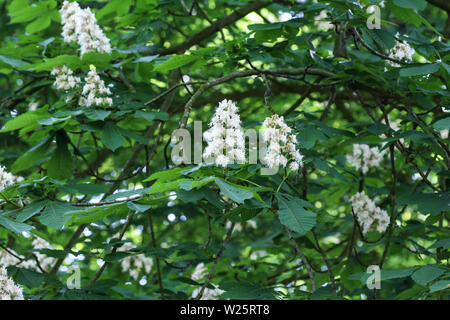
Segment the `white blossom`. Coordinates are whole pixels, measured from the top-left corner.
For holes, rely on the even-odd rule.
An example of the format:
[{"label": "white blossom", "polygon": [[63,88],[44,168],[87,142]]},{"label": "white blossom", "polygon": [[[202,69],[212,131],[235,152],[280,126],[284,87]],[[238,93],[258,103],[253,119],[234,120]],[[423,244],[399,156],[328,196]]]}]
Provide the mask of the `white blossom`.
[{"label": "white blossom", "polygon": [[207,269],[204,264],[205,263],[199,263],[195,268],[193,274],[192,272],[191,278],[192,280],[197,281],[204,279],[207,274]]},{"label": "white blossom", "polygon": [[[152,258],[147,257],[143,254],[138,254],[136,255],[131,255],[126,257],[121,260],[121,268],[123,272],[128,272],[132,278],[136,281],[138,278],[140,273],[144,272],[147,274],[149,274],[153,266],[153,262]],[[121,247],[116,250],[119,252],[124,252],[129,251],[137,247],[129,242],[125,242]]]},{"label": "white blossom", "polygon": [[82,95],[79,100],[79,105],[89,107],[93,105],[97,106],[106,105],[111,106],[113,102],[112,98],[108,97],[111,93],[110,89],[104,85],[104,81],[100,79],[99,75],[98,75],[94,66],[91,66],[90,70],[85,80],[85,84],[82,90]]},{"label": "white blossom", "polygon": [[302,161],[303,157],[296,147],[297,140],[295,134],[290,134],[292,130],[285,122],[283,116],[274,115],[266,118],[263,123],[266,128],[263,133],[263,140],[267,147],[267,149],[263,158],[263,163],[267,165],[271,168],[281,166],[285,167],[290,161],[290,168],[295,171],[299,169],[302,165]]},{"label": "white blossom", "polygon": [[97,24],[96,19],[90,8],[81,9],[77,2],[64,1],[63,5],[60,11],[63,28],[62,35],[65,42],[76,41],[80,48],[81,55],[90,52],[111,53],[110,40],[106,37],[101,29]]},{"label": "white blossom", "polygon": [[[212,283],[209,283],[216,289],[213,289],[205,288],[202,296],[200,299],[201,300],[216,300],[218,299],[216,298],[226,291],[224,291],[218,288],[218,286]],[[192,298],[195,298],[200,292],[201,288],[196,288],[192,293]]]},{"label": "white blossom", "polygon": [[23,177],[17,176],[14,175],[9,172],[7,172],[5,167],[1,165],[0,166],[0,192],[4,190],[7,187],[14,184],[19,182],[23,180]]},{"label": "white blossom", "polygon": [[[41,270],[33,257],[28,257],[28,259],[9,248],[8,251],[4,250],[0,250],[0,264],[6,267],[11,266],[17,266],[26,269],[34,270],[40,272]],[[33,252],[34,255],[37,259],[41,268],[45,271],[49,271],[56,261],[56,259],[52,257],[47,257],[46,255],[39,252]],[[42,249],[55,249],[47,241],[39,237],[37,237],[33,240],[32,245],[33,249],[39,250]]]},{"label": "white blossom", "polygon": [[36,262],[32,259],[26,259],[13,250],[9,248],[7,252],[7,250],[0,250],[0,265],[2,265],[5,267],[12,266],[16,266],[27,269],[37,269],[37,267]]},{"label": "white blossom", "polygon": [[13,280],[8,277],[7,272],[5,267],[0,265],[0,300],[24,300],[22,288],[15,284]]},{"label": "white blossom", "polygon": [[245,162],[245,141],[241,126],[241,122],[237,106],[233,101],[226,99],[220,102],[210,123],[210,129],[204,133],[205,140],[207,141],[208,145],[205,149],[203,156],[207,159],[210,158],[214,159],[216,165],[224,167],[233,162],[241,163]]},{"label": "white blossom", "polygon": [[31,101],[28,105],[28,110],[31,111],[36,111],[38,107],[38,105],[35,101]]},{"label": "white blossom", "polygon": [[381,233],[385,232],[390,222],[390,218],[386,211],[376,206],[375,202],[372,200],[362,191],[357,193],[351,197],[352,207],[358,221],[362,228],[362,232],[365,234],[369,231],[374,229],[378,232]]},{"label": "white blossom", "polygon": [[74,89],[78,87],[80,82],[81,82],[80,78],[73,75],[73,71],[67,67],[65,66],[57,66],[52,69],[51,74],[55,76],[55,80],[54,85],[55,86],[57,90],[62,90],[66,91]]},{"label": "white blossom", "polygon": [[266,250],[259,250],[252,252],[250,256],[250,259],[253,260],[258,260],[260,258],[266,257],[268,255]]},{"label": "white blossom", "polygon": [[[395,46],[391,49],[389,56],[391,58],[402,61],[409,62],[407,61],[412,61],[412,55],[414,54],[415,50],[407,43],[403,41],[397,41]],[[399,67],[401,66],[397,63],[392,61],[387,60],[388,64],[394,67]],[[398,36],[398,32],[396,36],[397,38]]]},{"label": "white blossom", "polygon": [[346,156],[348,162],[352,165],[358,170],[361,169],[364,174],[368,172],[368,170],[372,167],[378,166],[382,160],[385,153],[385,151],[380,151],[378,147],[374,147],[370,148],[367,144],[353,144],[353,153]]},{"label": "white blossom", "polygon": [[329,20],[329,18],[326,10],[322,10],[319,14],[319,15],[315,17],[315,19],[314,23],[318,28],[320,30],[326,31],[333,28],[334,26]]},{"label": "white blossom", "polygon": [[[256,229],[257,228],[257,224],[256,221],[252,220],[247,220],[245,225],[247,229],[248,228]],[[243,227],[241,223],[238,222],[234,224],[234,227],[233,232],[241,232],[243,229]],[[226,229],[230,229],[232,225],[232,223],[229,219],[226,223],[225,227]]]},{"label": "white blossom", "polygon": [[449,129],[442,129],[444,130],[440,130],[440,135],[441,139],[448,139],[449,135]]},{"label": "white blossom", "polygon": [[[46,256],[46,255],[39,252],[35,252],[34,254],[39,262],[39,263],[41,267],[44,271],[48,271],[52,268],[56,261],[56,259],[55,258]],[[48,249],[52,250],[54,249],[52,245],[48,242],[40,237],[36,237],[33,241],[32,243],[33,249],[39,250],[42,249]]]}]

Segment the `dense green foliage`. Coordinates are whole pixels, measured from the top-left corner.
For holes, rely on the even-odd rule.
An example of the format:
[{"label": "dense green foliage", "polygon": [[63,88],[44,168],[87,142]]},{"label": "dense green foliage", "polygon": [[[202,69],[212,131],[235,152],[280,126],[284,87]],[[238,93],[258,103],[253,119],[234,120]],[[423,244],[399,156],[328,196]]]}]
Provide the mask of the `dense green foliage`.
[{"label": "dense green foliage", "polygon": [[[450,38],[450,6],[446,0],[385,0],[381,11],[381,29],[368,29],[366,21],[373,14],[365,10],[380,0],[330,0],[326,1],[144,0],[80,1],[80,8],[91,8],[101,29],[111,41],[112,53],[89,52],[81,55],[77,42],[63,42],[59,1],[0,0],[0,120],[0,164],[23,181],[4,187],[0,193],[0,260],[12,252],[32,262],[45,255],[53,262],[46,268],[26,268],[23,263],[8,266],[8,275],[23,288],[26,299],[192,299],[201,288],[223,290],[221,299],[448,299],[450,282],[449,171],[450,155],[448,143],[449,116]],[[260,164],[233,164],[224,169],[213,165],[174,165],[171,160],[171,132],[181,127],[193,132],[193,121],[202,121],[205,131],[218,103],[225,98],[237,102],[243,128],[260,128],[265,118],[275,113],[283,115],[297,137],[299,149],[305,158],[299,172],[281,168],[277,175],[260,175]],[[111,91],[112,105],[81,106],[70,96],[80,96],[81,86],[67,92],[54,88],[55,76],[50,73],[56,66],[67,66],[83,81],[92,66]],[[361,190],[391,217],[386,230],[363,233],[349,198]],[[383,151],[383,160],[364,174],[345,159],[355,144],[367,144]],[[134,278],[122,262],[141,253],[154,262],[150,272],[140,265]],[[414,49],[411,61],[390,59],[390,52],[400,40]],[[381,290],[366,287],[368,265],[381,267]],[[209,275],[195,281],[190,277],[199,263],[204,263]],[[81,288],[69,287],[74,265],[80,269]],[[37,235],[52,245],[48,248],[36,248],[32,243]],[[118,249],[128,243],[128,250]]]}]

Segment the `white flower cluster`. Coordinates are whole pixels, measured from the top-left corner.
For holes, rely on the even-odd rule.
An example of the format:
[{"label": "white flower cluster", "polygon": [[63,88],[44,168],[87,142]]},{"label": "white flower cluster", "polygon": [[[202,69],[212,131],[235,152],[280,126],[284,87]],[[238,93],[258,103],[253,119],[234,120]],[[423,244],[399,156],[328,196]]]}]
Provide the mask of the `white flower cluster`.
[{"label": "white flower cluster", "polygon": [[[133,255],[125,257],[121,261],[121,267],[123,272],[129,272],[130,276],[136,281],[138,279],[140,272],[145,271],[146,274],[150,273],[153,266],[153,261],[151,258],[147,257],[143,254],[139,254],[137,255]],[[126,242],[116,251],[120,252],[124,252],[129,251],[137,247],[130,242]]]},{"label": "white flower cluster", "polygon": [[245,141],[241,126],[241,122],[237,106],[233,101],[226,99],[220,102],[210,123],[211,128],[204,133],[204,137],[208,144],[203,155],[206,159],[213,158],[216,164],[224,167],[229,164],[234,162],[241,163],[245,163]]},{"label": "white flower cluster", "polygon": [[62,35],[65,42],[76,41],[80,47],[81,56],[82,55],[89,52],[111,53],[110,40],[106,37],[101,29],[97,24],[96,19],[90,8],[82,9],[79,6],[77,2],[64,1],[63,5],[60,11],[63,28]]},{"label": "white flower cluster", "polygon": [[[400,125],[399,127],[400,121],[401,120],[392,121],[388,116],[389,126],[393,131],[399,131],[400,129]],[[388,137],[384,134],[382,134],[379,136],[383,139],[385,139]],[[380,121],[384,124],[387,125],[387,124],[384,118]],[[404,139],[402,138],[399,140],[401,143],[405,143]],[[384,145],[388,142],[383,142],[382,145],[384,148]]]},{"label": "white flower cluster", "polygon": [[207,274],[207,269],[204,264],[205,263],[200,263],[195,267],[194,271],[191,276],[191,279],[195,281],[198,281],[204,278]]},{"label": "white flower cluster", "polygon": [[[85,82],[78,103],[79,105],[88,107],[93,105],[98,106],[106,105],[111,106],[113,102],[112,98],[107,97],[112,94],[110,89],[106,87],[104,82],[97,73],[95,67],[91,66],[87,76],[84,80]],[[63,90],[65,91],[77,88],[81,81],[79,77],[73,76],[73,71],[65,66],[58,66],[53,68],[51,74],[56,76],[54,84],[57,90]],[[66,99],[66,102],[72,99],[73,95]]]},{"label": "white flower cluster", "polygon": [[315,19],[314,23],[318,28],[319,30],[326,31],[333,28],[335,26],[328,20],[330,19],[327,14],[327,12],[326,10],[322,10],[319,14],[319,15],[315,17]]},{"label": "white flower cluster", "polygon": [[[46,271],[50,271],[50,270],[56,262],[56,258],[46,256],[46,255],[39,252],[34,253],[42,269]],[[36,237],[33,241],[32,243],[33,249],[39,250],[42,249],[48,249],[52,250],[54,249],[52,245],[48,242],[40,237]],[[37,269],[36,267],[33,268]]]},{"label": "white flower cluster", "polygon": [[85,79],[86,84],[83,87],[82,92],[82,96],[79,100],[79,105],[88,107],[94,105],[98,106],[105,105],[111,106],[113,102],[112,98],[106,97],[111,94],[110,89],[106,87],[103,80],[102,81],[96,71],[95,67],[91,66],[90,70],[87,77]]},{"label": "white flower cluster", "polygon": [[[257,224],[256,221],[252,220],[247,220],[245,226],[246,224],[246,228],[250,228],[255,229],[257,228]],[[235,223],[234,227],[233,232],[238,231],[236,232],[241,232],[243,229],[243,227],[241,223]],[[225,226],[226,229],[230,229],[232,225],[232,222],[228,220]]]},{"label": "white flower cluster", "polygon": [[268,255],[266,250],[259,250],[252,252],[250,256],[250,259],[253,260],[258,260],[260,258],[266,257]]},{"label": "white flower cluster", "polygon": [[9,278],[8,277],[6,269],[4,266],[0,266],[0,300],[24,300],[22,288],[15,284],[13,280]]},{"label": "white flower cluster", "polygon": [[[11,266],[16,266],[27,269],[35,269],[36,267],[36,263],[34,260],[30,259],[26,260],[25,257],[18,255],[14,250],[10,249],[7,249],[13,254],[11,254],[5,250],[1,250],[0,253],[0,264],[6,267]],[[16,256],[18,257],[20,258],[16,258]]]},{"label": "white flower cluster", "polygon": [[[397,41],[395,46],[391,50],[389,56],[391,58],[402,61],[412,61],[412,55],[413,55],[415,51],[408,43],[401,41]],[[394,67],[399,67],[401,66],[397,63],[392,61],[387,60],[388,64]]]},{"label": "white flower cluster", "polygon": [[352,206],[355,214],[359,223],[363,229],[363,233],[365,234],[369,231],[375,229],[375,224],[377,223],[376,229],[379,233],[383,233],[388,227],[390,222],[390,218],[386,211],[376,206],[375,202],[373,201],[362,191],[357,193],[351,197]]},{"label": "white flower cluster", "polygon": [[266,118],[263,123],[266,128],[263,134],[264,143],[269,144],[266,152],[263,158],[263,162],[271,168],[281,166],[286,167],[287,163],[292,160],[289,166],[294,171],[298,170],[302,165],[302,161],[303,157],[296,147],[297,140],[295,135],[289,133],[292,131],[290,127],[286,125],[283,116],[281,116],[275,115]]},{"label": "white flower cluster", "polygon": [[23,180],[23,177],[17,176],[14,175],[9,172],[7,172],[5,167],[1,165],[0,166],[0,192],[4,190],[7,187],[14,184],[19,182]]},{"label": "white flower cluster", "polygon": [[[226,291],[224,291],[218,288],[218,286],[212,283],[209,283],[216,289],[213,289],[205,288],[202,296],[200,300],[216,300],[218,299],[216,298]],[[203,263],[199,263],[196,267],[190,278],[195,281],[199,281],[205,278],[207,274],[207,270]],[[196,288],[192,293],[192,298],[195,298],[200,292],[201,288]]]},{"label": "white flower cluster", "polygon": [[385,151],[380,151],[378,147],[374,147],[370,148],[367,144],[353,144],[353,153],[346,156],[348,162],[352,165],[358,170],[361,169],[364,174],[368,172],[369,168],[374,167],[379,165],[383,158]]},{"label": "white flower cluster", "polygon": [[[12,253],[10,253],[5,250],[0,250],[0,264],[6,267],[11,266],[16,266],[27,269],[35,270],[39,272],[41,271],[38,266],[36,262],[33,258],[26,259],[25,257],[20,255],[11,249],[7,249]],[[44,271],[49,271],[56,261],[53,257],[48,257],[44,254],[36,252],[34,254],[39,262],[39,264]],[[54,249],[49,243],[40,237],[36,237],[32,243],[33,249]]]},{"label": "white flower cluster", "polygon": [[51,75],[52,75],[56,76],[54,84],[57,90],[62,90],[66,91],[71,90],[77,88],[80,82],[81,82],[80,78],[73,75],[73,71],[65,66],[56,66],[51,70]]}]

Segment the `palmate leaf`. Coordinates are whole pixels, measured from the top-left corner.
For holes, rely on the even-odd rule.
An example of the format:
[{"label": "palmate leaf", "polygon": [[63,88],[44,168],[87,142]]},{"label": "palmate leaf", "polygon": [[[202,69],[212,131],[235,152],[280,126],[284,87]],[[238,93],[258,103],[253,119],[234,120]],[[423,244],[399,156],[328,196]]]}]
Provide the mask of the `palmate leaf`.
[{"label": "palmate leaf", "polygon": [[56,202],[48,202],[45,207],[41,214],[39,221],[50,228],[56,229],[60,229],[69,221],[71,217],[65,216],[66,213],[74,209],[74,207],[66,203]]},{"label": "palmate leaf", "polygon": [[315,226],[316,222],[316,214],[308,210],[304,209],[305,201],[299,198],[292,198],[294,197],[287,198],[277,192],[276,197],[278,201],[279,210],[278,211],[278,215],[281,223],[293,231],[300,235],[304,235]]}]

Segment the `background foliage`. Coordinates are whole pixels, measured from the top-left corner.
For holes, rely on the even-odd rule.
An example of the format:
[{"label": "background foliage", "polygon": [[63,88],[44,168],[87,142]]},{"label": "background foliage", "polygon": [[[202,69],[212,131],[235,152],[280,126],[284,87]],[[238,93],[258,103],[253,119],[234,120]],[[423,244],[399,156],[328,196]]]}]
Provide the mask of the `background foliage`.
[{"label": "background foliage", "polygon": [[[376,0],[360,0],[362,6],[350,0],[310,1],[174,1],[138,0],[80,1],[80,7],[91,7],[113,48],[111,54],[88,53],[80,57],[76,43],[65,43],[61,36],[60,3],[54,0],[36,1],[0,1],[0,77],[1,165],[24,180],[1,191],[0,234],[1,251],[10,249],[31,260],[36,252],[58,261],[48,270],[34,270],[9,265],[8,274],[23,287],[26,299],[191,299],[193,290],[215,284],[225,291],[220,298],[253,299],[448,299],[450,234],[448,222],[449,147],[439,132],[450,128],[448,115],[450,67],[449,3],[444,0],[385,0],[381,9],[382,29],[367,29],[367,5],[380,3]],[[297,135],[305,167],[284,180],[284,170],[273,176],[259,176],[258,165],[234,165],[225,170],[212,166],[172,166],[170,135],[179,126],[192,130],[193,120],[209,121],[218,103],[225,98],[237,101],[244,128],[257,128],[272,111],[284,116]],[[65,95],[55,90],[50,70],[64,64],[81,77],[93,64],[106,84],[113,84],[112,107],[82,107],[65,101]],[[349,198],[359,190],[379,200],[378,205],[389,213],[392,220],[386,232],[362,234],[353,216]],[[345,161],[354,143],[367,143],[387,150],[381,165],[363,175]],[[149,274],[141,269],[137,281],[120,267],[124,257],[143,253],[155,262]],[[406,41],[415,51],[412,62],[393,68],[386,59],[397,40]],[[381,266],[381,290],[369,290],[365,284],[369,264]],[[68,289],[66,281],[74,265],[80,266],[81,289]],[[189,279],[196,265],[203,261],[211,277],[200,281]],[[31,243],[36,235],[48,241],[54,249],[35,250]],[[126,241],[132,241],[137,248],[126,252],[115,251]],[[320,24],[315,19],[325,9],[324,21],[334,25]],[[393,131],[385,121],[398,123],[399,130]],[[110,239],[123,230],[122,241]],[[226,228],[238,223],[243,231]],[[191,84],[183,84],[183,76],[189,76]],[[246,222],[250,219],[258,225],[254,228]]]}]

